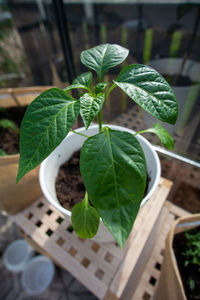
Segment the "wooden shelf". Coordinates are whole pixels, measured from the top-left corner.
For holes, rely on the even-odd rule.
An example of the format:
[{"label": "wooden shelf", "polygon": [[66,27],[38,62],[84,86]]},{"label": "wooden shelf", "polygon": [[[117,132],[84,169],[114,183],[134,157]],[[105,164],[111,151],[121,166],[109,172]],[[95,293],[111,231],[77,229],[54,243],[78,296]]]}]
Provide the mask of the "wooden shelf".
[{"label": "wooden shelf", "polygon": [[[133,292],[140,294],[145,291],[138,290],[141,283],[145,285],[145,279],[140,280],[144,274],[145,267],[148,263],[150,257],[161,227],[167,231],[172,219],[176,216],[184,212],[177,209],[172,218],[169,208],[175,207],[168,203],[164,205],[166,199],[173,183],[161,177],[159,186],[153,196],[141,210],[136,220],[132,231],[124,249],[120,249],[115,243],[98,243],[92,240],[86,240],[78,238],[73,230],[69,221],[43,198],[39,199],[22,212],[14,216],[13,219],[29,240],[39,251],[51,257],[53,261],[67,270],[100,299],[117,299],[130,300]],[[129,286],[139,287],[134,291]],[[167,222],[166,226],[161,226],[166,219]],[[156,273],[156,269],[153,274],[157,281]],[[165,236],[161,236],[164,244]],[[131,299],[144,299],[135,297]]]}]

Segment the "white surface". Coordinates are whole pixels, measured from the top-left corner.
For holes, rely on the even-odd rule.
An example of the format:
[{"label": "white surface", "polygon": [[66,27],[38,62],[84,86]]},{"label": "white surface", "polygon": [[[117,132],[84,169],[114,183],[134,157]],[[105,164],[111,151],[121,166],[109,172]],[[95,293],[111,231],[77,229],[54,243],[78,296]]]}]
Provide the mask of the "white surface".
[{"label": "white surface", "polygon": [[52,281],[54,274],[55,269],[53,264],[52,261],[45,256],[41,255],[40,255],[31,259],[27,265],[22,275],[21,279],[24,290],[30,295],[35,295],[39,294],[43,292],[48,288]]},{"label": "white surface", "polygon": [[4,253],[3,261],[6,268],[10,271],[15,273],[20,272],[24,270],[28,262],[31,258],[33,256],[34,252],[33,248],[24,240],[22,239],[18,239],[11,243],[6,249]]},{"label": "white surface", "polygon": [[[80,149],[85,139],[84,137],[77,135],[71,132],[63,141],[42,163],[40,167],[39,178],[41,188],[44,195],[47,200],[56,208],[66,216],[71,217],[71,212],[62,207],[59,202],[56,196],[55,183],[58,172],[61,165],[71,157],[74,152]],[[142,147],[145,154],[147,165],[147,171],[151,178],[149,184],[148,193],[141,203],[141,206],[145,204],[147,200],[151,197],[155,190],[159,182],[161,171],[160,162],[158,156],[156,152],[151,145],[146,139],[139,135],[136,135],[137,138],[141,144]],[[101,221],[98,232],[94,239],[100,242],[106,242],[114,240],[111,235],[106,228]],[[84,127],[76,130],[78,132],[91,136],[98,133],[98,125],[93,125],[86,131]],[[125,131],[134,134],[135,132],[129,129],[120,126],[110,125],[108,126],[115,130]]]}]

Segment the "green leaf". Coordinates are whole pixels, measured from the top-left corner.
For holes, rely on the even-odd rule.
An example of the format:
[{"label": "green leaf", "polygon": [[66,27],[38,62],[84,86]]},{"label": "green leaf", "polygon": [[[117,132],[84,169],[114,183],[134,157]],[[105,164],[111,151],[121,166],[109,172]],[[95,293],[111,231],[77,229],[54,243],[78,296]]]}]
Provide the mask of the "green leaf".
[{"label": "green leaf", "polygon": [[105,127],[102,132],[87,139],[84,143],[82,147],[80,159],[80,169],[83,180],[90,199],[94,206],[97,210],[101,217],[103,222],[107,227],[120,246],[123,247],[128,237],[140,207],[144,192],[146,183],[146,164],[144,154],[139,142],[133,135],[127,132],[115,131]]},{"label": "green leaf", "polygon": [[175,124],[177,118],[178,112],[178,107],[177,103],[176,98],[173,91],[165,79],[156,71],[150,67],[144,65],[135,64],[124,67],[116,79],[115,84],[119,86],[127,95],[145,110],[152,115],[158,119],[162,121],[167,122],[171,124]]},{"label": "green leaf", "polygon": [[97,95],[103,92],[106,87],[108,84],[109,83],[103,82],[99,83],[95,86],[95,87],[94,91],[96,95]]},{"label": "green leaf", "polygon": [[81,203],[76,204],[72,209],[72,224],[75,231],[79,237],[84,238],[93,238],[96,234],[98,230],[100,219],[100,217],[96,209],[89,204],[87,196],[87,192],[86,195],[84,199]]},{"label": "green leaf", "polygon": [[4,119],[0,120],[0,127],[6,129],[10,129],[14,131],[15,132],[17,132],[19,128],[17,126],[14,121],[7,119]]},{"label": "green leaf", "polygon": [[156,134],[160,140],[163,145],[167,148],[172,150],[174,147],[174,141],[172,137],[165,128],[163,128],[160,124],[156,123],[153,126],[153,128],[148,128],[150,129],[145,130],[145,132],[150,132]]},{"label": "green leaf", "polygon": [[92,74],[91,72],[88,72],[84,73],[78,76],[72,83],[73,85],[75,84],[79,84],[86,87],[86,88],[90,88],[91,83],[92,79]]},{"label": "green leaf", "polygon": [[80,102],[68,96],[61,90],[57,88],[52,88],[40,94],[28,107],[21,125],[20,134],[20,157],[19,168],[17,178],[17,182],[29,171],[34,168],[39,164],[58,146],[68,133],[78,116],[80,109]]},{"label": "green leaf", "polygon": [[101,80],[104,73],[109,69],[118,65],[124,61],[128,55],[129,52],[130,51],[118,45],[112,44],[103,44],[87,50],[86,50],[81,53],[81,61],[85,66],[94,70],[97,74],[99,79]]},{"label": "green leaf", "polygon": [[77,89],[81,88],[83,89],[90,90],[90,87],[92,78],[92,74],[91,72],[88,72],[84,73],[80,75],[75,79],[74,80],[72,83],[72,85],[70,85],[63,89],[64,92],[67,92],[73,89]]},{"label": "green leaf", "polygon": [[70,85],[63,89],[64,92],[67,92],[73,89],[79,89],[80,88],[88,90],[88,87],[85,86],[81,84],[77,83],[78,84],[74,84]]},{"label": "green leaf", "polygon": [[104,94],[99,94],[99,95],[94,97],[87,93],[85,93],[81,98],[80,96],[81,107],[80,111],[84,124],[87,130],[91,123],[100,111],[102,108],[104,102],[105,96]]},{"label": "green leaf", "polygon": [[2,149],[0,147],[0,156],[7,156],[6,152]]}]

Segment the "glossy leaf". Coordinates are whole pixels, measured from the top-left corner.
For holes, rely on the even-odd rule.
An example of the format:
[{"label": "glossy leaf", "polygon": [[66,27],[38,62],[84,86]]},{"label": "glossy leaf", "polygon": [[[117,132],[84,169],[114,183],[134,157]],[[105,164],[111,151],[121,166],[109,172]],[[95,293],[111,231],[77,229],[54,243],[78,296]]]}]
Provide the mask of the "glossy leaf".
[{"label": "glossy leaf", "polygon": [[129,51],[126,49],[118,45],[112,44],[103,44],[87,50],[86,50],[81,53],[81,62],[87,67],[96,71],[97,74],[99,79],[101,80],[104,73],[109,69],[118,65],[124,61],[128,55]]},{"label": "glossy leaf", "polygon": [[92,74],[91,72],[87,72],[85,73],[84,73],[78,76],[72,83],[72,85],[77,84],[83,85],[84,86],[88,88],[90,87],[92,79]]},{"label": "glossy leaf", "polygon": [[108,84],[109,83],[103,82],[99,83],[98,83],[95,87],[94,91],[97,96],[99,93],[102,93]]},{"label": "glossy leaf", "polygon": [[20,141],[20,157],[19,168],[17,177],[17,181],[29,171],[34,168],[40,163],[58,146],[68,133],[78,116],[80,109],[80,102],[68,96],[61,90],[57,88],[52,88],[40,94],[28,107],[21,125],[20,134],[21,134]]},{"label": "glossy leaf", "polygon": [[88,87],[85,86],[79,83],[74,84],[70,85],[63,89],[64,92],[67,92],[73,89],[80,89],[80,88],[88,90]]},{"label": "glossy leaf", "polygon": [[163,128],[160,124],[156,123],[153,126],[153,128],[148,128],[150,129],[145,130],[145,132],[149,132],[153,133],[157,135],[161,142],[165,147],[169,149],[173,149],[174,147],[174,141],[172,137],[165,128]]},{"label": "glossy leaf", "polygon": [[118,243],[122,247],[123,247],[131,230],[139,209],[144,193],[146,182],[146,164],[144,154],[139,142],[133,135],[127,132],[115,131],[105,127],[102,132],[87,139],[84,143],[81,151],[80,162],[80,168],[82,177],[90,199],[94,206],[101,216],[102,220]]},{"label": "glossy leaf", "polygon": [[80,111],[84,124],[87,130],[91,123],[100,111],[103,105],[105,97],[104,94],[99,94],[98,96],[94,97],[87,93],[85,93],[81,98],[80,96],[81,107]]},{"label": "glossy leaf", "polygon": [[135,64],[124,67],[118,76],[115,82],[123,91],[139,105],[145,110],[158,119],[165,122],[172,124],[176,122],[178,111],[178,107],[177,103],[176,98],[173,91],[165,79],[156,71],[150,67],[142,65]]},{"label": "glossy leaf", "polygon": [[81,202],[75,205],[72,209],[72,225],[75,231],[79,237],[84,238],[93,238],[97,232],[98,230],[100,219],[99,215],[95,208],[90,205],[87,198],[87,194],[85,198],[82,202]]}]

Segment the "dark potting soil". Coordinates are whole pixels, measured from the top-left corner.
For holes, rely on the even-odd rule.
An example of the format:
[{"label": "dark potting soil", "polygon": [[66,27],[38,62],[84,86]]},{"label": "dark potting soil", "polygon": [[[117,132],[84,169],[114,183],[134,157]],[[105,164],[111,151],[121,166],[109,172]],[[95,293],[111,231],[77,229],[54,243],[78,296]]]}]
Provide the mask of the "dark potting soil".
[{"label": "dark potting soil", "polygon": [[60,167],[58,175],[56,179],[56,191],[58,199],[61,205],[65,208],[69,210],[71,210],[74,205],[80,202],[84,199],[85,191],[85,189],[83,181],[81,176],[79,167],[80,155],[80,151],[78,151],[73,154],[71,158]]},{"label": "dark potting soil", "polygon": [[[10,129],[0,128],[0,149],[3,149],[6,153],[7,154],[14,154],[19,153],[19,131],[16,132]],[[4,108],[6,109],[2,108],[0,110],[0,119],[8,119],[14,121],[17,126],[20,127],[22,120],[26,110],[27,106],[15,106],[17,107]]]},{"label": "dark potting soil", "polygon": [[[80,151],[78,151],[73,154],[71,158],[60,167],[57,178],[56,179],[56,189],[57,197],[61,205],[65,208],[69,210],[71,210],[74,205],[82,201],[84,197],[85,193],[85,189],[83,181],[80,172],[79,164],[80,160]],[[147,180],[147,182],[145,192],[144,196],[145,195],[146,195],[150,179],[148,175]]]},{"label": "dark potting soil", "polygon": [[197,84],[196,82],[192,82],[190,78],[188,76],[176,75],[172,75],[164,74],[162,75],[170,85],[175,86],[180,86],[178,87],[185,86],[189,86]]},{"label": "dark potting soil", "polygon": [[[186,267],[185,264],[186,258],[184,254],[187,249],[187,240],[184,232],[176,235],[175,235],[173,243],[173,247],[177,262],[179,270],[183,284],[186,296],[188,300],[199,300],[200,298],[200,267],[195,264],[189,263]],[[200,226],[196,228],[189,231],[188,232],[192,233],[199,232],[200,230]],[[193,289],[190,288],[190,283],[189,283],[191,279],[194,280],[195,284]]]}]

